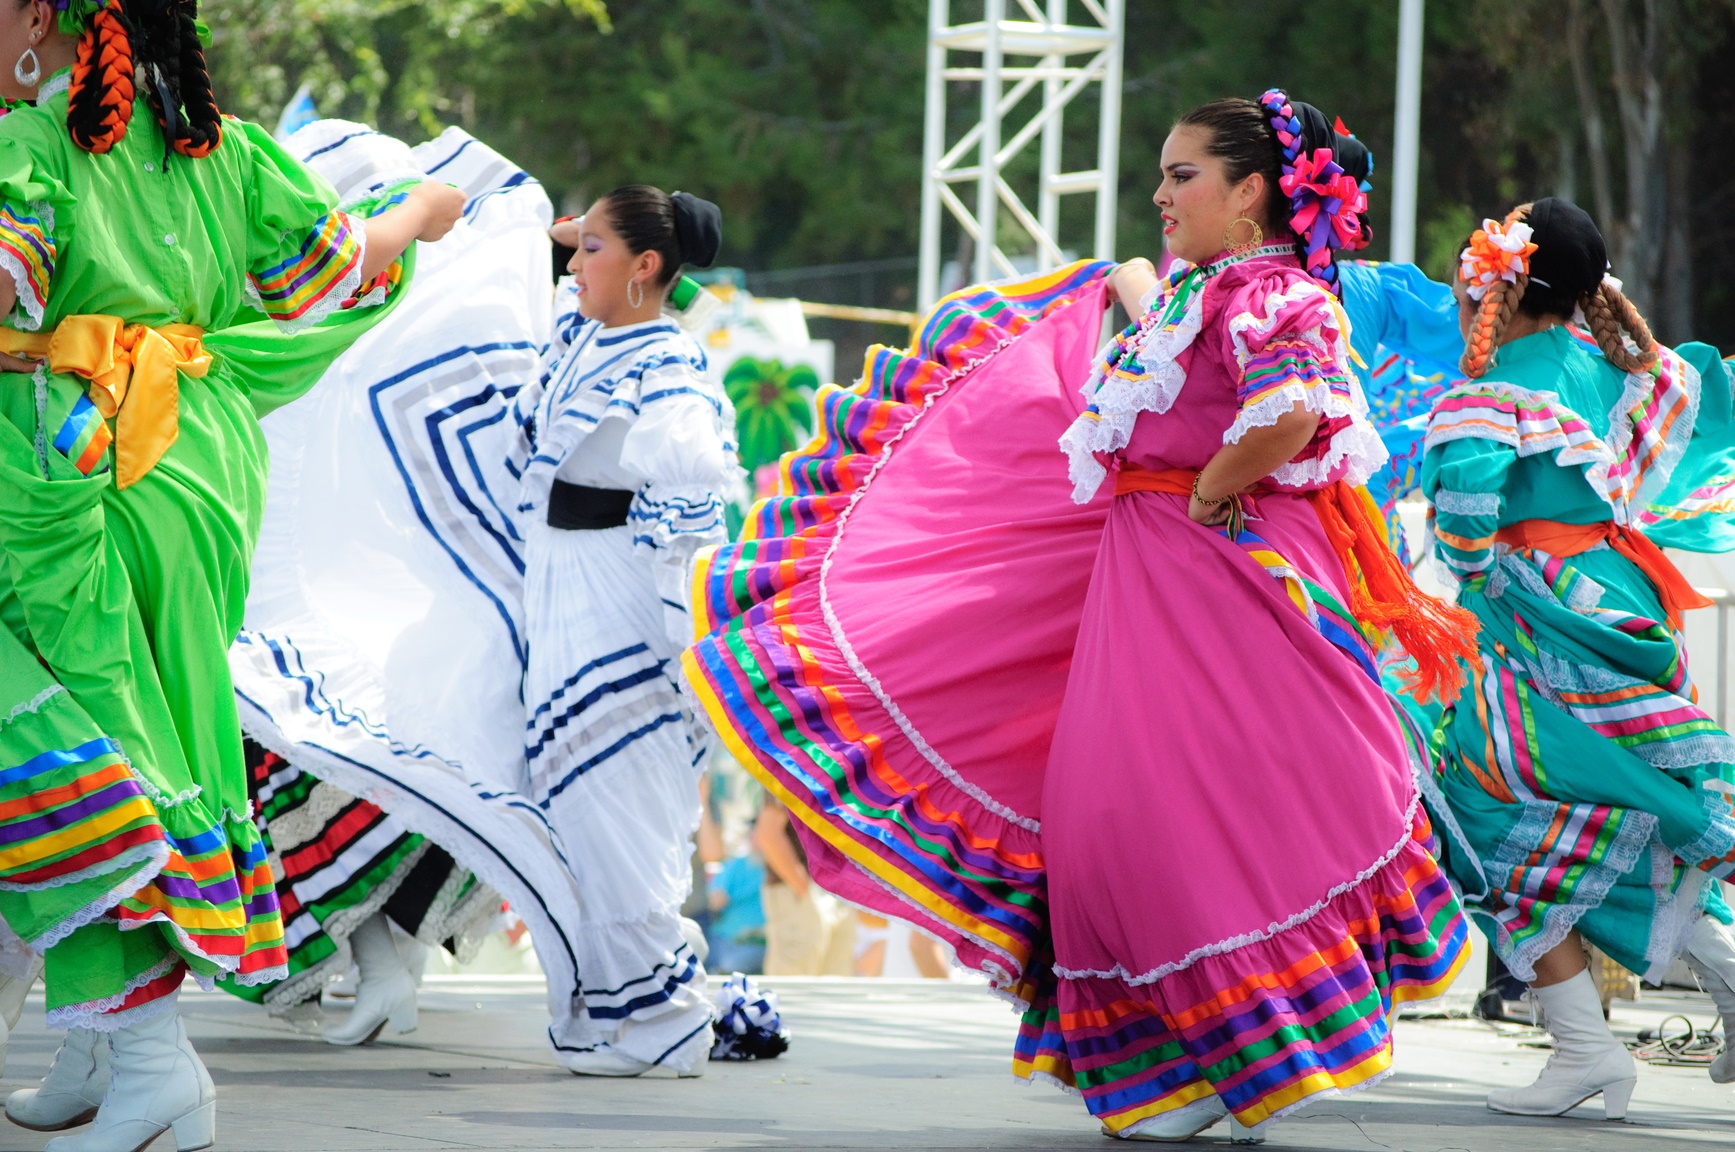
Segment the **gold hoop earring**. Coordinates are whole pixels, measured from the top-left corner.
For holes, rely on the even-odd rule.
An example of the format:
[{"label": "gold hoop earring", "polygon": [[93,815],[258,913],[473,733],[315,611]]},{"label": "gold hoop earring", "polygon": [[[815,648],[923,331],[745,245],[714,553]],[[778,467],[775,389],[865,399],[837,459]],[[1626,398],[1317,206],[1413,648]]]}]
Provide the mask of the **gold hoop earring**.
[{"label": "gold hoop earring", "polygon": [[[1264,234],[1260,223],[1242,215],[1226,226],[1223,236],[1224,248],[1228,255],[1242,255],[1256,250],[1264,244]],[[1238,243],[1234,238],[1236,226],[1243,223],[1249,225],[1251,232],[1249,239]]]},{"label": "gold hoop earring", "polygon": [[[643,306],[643,288],[642,283],[635,281],[629,281],[627,292],[628,301],[630,306],[636,309]],[[635,297],[635,288],[637,292]]]}]

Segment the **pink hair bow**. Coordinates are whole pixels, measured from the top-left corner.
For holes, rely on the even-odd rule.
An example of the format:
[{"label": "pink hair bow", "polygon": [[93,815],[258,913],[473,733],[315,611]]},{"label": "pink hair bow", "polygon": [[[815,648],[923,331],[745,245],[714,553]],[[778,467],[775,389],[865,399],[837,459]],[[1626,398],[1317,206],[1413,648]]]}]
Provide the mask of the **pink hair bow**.
[{"label": "pink hair bow", "polygon": [[1359,183],[1336,163],[1329,148],[1320,148],[1297,156],[1293,166],[1280,180],[1280,189],[1290,197],[1294,210],[1290,223],[1292,231],[1305,241],[1306,266],[1310,269],[1329,265],[1331,249],[1359,247],[1363,234],[1358,214],[1366,211],[1366,196]]}]

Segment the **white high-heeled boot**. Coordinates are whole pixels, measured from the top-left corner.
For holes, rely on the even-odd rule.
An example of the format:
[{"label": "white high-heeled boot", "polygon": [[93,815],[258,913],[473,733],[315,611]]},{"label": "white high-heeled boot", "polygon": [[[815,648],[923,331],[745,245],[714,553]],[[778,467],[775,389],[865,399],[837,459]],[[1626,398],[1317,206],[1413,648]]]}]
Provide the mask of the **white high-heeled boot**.
[{"label": "white high-heeled boot", "polygon": [[48,1074],[39,1087],[14,1091],[5,1103],[6,1117],[15,1124],[36,1131],[59,1131],[88,1123],[95,1117],[109,1083],[109,1047],[106,1036],[87,1028],[76,1028],[69,1031],[55,1057]]},{"label": "white high-heeled boot", "polygon": [[1731,1045],[1731,1037],[1735,1037],[1735,941],[1731,941],[1729,929],[1710,916],[1700,916],[1685,955],[1686,961],[1716,1005],[1722,1020],[1726,1049],[1710,1066],[1710,1079],[1721,1084],[1735,1082],[1735,1045]]},{"label": "white high-heeled boot", "polygon": [[1545,1024],[1557,1044],[1539,1078],[1527,1087],[1494,1091],[1486,1098],[1489,1109],[1510,1114],[1560,1116],[1599,1093],[1603,1095],[1605,1119],[1623,1120],[1636,1082],[1636,1067],[1628,1050],[1613,1036],[1602,1013],[1600,997],[1589,971],[1581,971],[1569,980],[1546,987],[1530,988],[1543,1013]]},{"label": "white high-heeled boot", "polygon": [[50,1140],[44,1152],[139,1152],[168,1130],[173,1132],[177,1152],[192,1152],[210,1147],[215,1141],[215,1088],[206,1068],[191,1045],[177,1008],[170,1008],[109,1034],[110,1074],[108,1088],[90,1130]]},{"label": "white high-heeled boot", "polygon": [[360,974],[360,982],[352,1010],[347,1018],[326,1028],[322,1035],[331,1045],[354,1046],[372,1042],[388,1022],[397,1033],[413,1032],[418,1025],[415,985],[399,954],[388,922],[383,914],[376,914],[357,926],[349,940]]},{"label": "white high-heeled boot", "polygon": [[1227,1109],[1220,1098],[1214,1095],[1176,1111],[1148,1118],[1136,1123],[1123,1132],[1113,1134],[1105,1127],[1103,1132],[1122,1140],[1144,1142],[1185,1142],[1215,1125],[1227,1115]]}]

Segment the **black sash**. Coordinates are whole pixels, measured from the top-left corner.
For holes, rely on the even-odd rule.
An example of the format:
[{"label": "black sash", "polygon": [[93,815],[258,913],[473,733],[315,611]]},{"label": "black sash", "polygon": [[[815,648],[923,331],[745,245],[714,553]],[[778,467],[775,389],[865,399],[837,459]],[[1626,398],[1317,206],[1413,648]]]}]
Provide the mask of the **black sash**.
[{"label": "black sash", "polygon": [[595,530],[625,526],[628,521],[628,514],[635,492],[631,491],[604,489],[572,484],[556,479],[553,483],[547,511],[547,523],[550,527],[566,530]]}]

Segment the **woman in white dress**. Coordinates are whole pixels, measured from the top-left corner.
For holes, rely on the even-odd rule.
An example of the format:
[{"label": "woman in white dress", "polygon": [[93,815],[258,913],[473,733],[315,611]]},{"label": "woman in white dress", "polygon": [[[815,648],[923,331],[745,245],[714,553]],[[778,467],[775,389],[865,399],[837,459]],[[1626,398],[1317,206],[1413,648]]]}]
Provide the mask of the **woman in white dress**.
[{"label": "woman in white dress", "polygon": [[524,534],[525,789],[544,814],[584,904],[584,923],[574,938],[580,987],[566,1034],[552,1037],[564,1063],[579,1074],[631,1076],[661,1065],[688,1076],[701,1073],[713,1038],[704,970],[682,924],[706,741],[679,689],[677,656],[691,636],[686,583],[690,558],[699,547],[726,541],[724,507],[739,474],[733,443],[734,414],[723,390],[706,379],[703,348],[662,311],[683,264],[710,265],[720,241],[720,215],[714,204],[636,184],[603,196],[570,230],[576,310],[559,321],[540,385],[519,392],[513,409],[521,430],[522,490],[517,514]]}]

